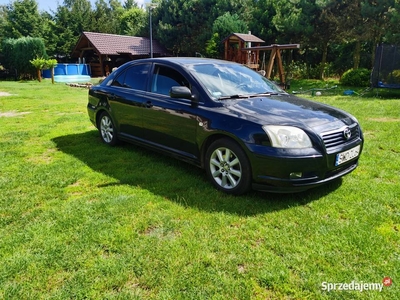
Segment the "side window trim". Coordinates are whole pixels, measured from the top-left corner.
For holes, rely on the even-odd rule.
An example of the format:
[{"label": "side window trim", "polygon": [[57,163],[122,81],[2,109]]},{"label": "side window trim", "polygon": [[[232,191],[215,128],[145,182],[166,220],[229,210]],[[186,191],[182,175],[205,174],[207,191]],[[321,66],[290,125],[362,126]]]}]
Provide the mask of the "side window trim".
[{"label": "side window trim", "polygon": [[153,72],[154,70],[157,71],[152,73],[151,83],[151,87],[150,91],[156,93],[157,93],[157,84],[159,73],[160,67],[159,69],[159,64],[154,64],[153,67]]}]

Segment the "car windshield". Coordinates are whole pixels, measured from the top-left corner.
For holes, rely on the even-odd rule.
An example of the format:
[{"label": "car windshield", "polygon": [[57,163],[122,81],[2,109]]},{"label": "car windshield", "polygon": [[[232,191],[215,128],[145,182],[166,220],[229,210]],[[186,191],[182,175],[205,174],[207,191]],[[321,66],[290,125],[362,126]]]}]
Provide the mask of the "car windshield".
[{"label": "car windshield", "polygon": [[191,72],[204,86],[212,96],[215,99],[225,99],[245,97],[249,97],[258,95],[269,94],[284,93],[283,90],[257,72],[243,65],[230,63],[228,64],[203,64],[193,65],[189,67]]}]

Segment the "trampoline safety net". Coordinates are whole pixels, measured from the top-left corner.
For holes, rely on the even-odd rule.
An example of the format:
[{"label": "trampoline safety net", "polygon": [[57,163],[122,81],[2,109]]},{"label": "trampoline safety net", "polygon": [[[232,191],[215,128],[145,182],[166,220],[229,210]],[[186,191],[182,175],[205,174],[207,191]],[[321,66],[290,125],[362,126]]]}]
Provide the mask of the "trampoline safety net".
[{"label": "trampoline safety net", "polygon": [[381,45],[376,48],[376,52],[374,66],[371,76],[371,84],[373,88],[400,88],[400,46],[392,45]]}]

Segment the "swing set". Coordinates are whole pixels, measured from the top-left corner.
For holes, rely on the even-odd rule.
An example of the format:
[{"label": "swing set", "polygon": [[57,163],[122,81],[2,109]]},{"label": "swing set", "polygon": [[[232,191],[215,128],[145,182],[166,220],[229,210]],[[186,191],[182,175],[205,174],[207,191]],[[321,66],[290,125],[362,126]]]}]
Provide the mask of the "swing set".
[{"label": "swing set", "polygon": [[[260,43],[265,42],[249,32],[249,34],[242,34],[234,33],[224,39],[225,51],[224,59],[226,60],[238,62],[258,71],[265,71],[265,77],[270,79],[272,74],[273,68],[276,62],[280,83],[283,88],[287,86],[285,79],[282,59],[281,50],[292,49],[299,49],[301,44],[285,44],[281,45],[277,44],[273,44],[268,46],[260,46]],[[271,51],[270,57],[267,66],[265,63],[265,51]],[[260,51],[264,51],[261,67],[259,63],[260,57]]]}]

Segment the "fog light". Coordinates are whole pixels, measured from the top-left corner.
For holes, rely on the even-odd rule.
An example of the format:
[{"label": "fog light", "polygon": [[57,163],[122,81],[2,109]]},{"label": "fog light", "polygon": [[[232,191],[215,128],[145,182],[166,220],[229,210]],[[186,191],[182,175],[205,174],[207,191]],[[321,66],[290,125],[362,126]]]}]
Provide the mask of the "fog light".
[{"label": "fog light", "polygon": [[290,179],[295,179],[302,178],[303,174],[302,176],[302,172],[294,172],[290,173]]}]

